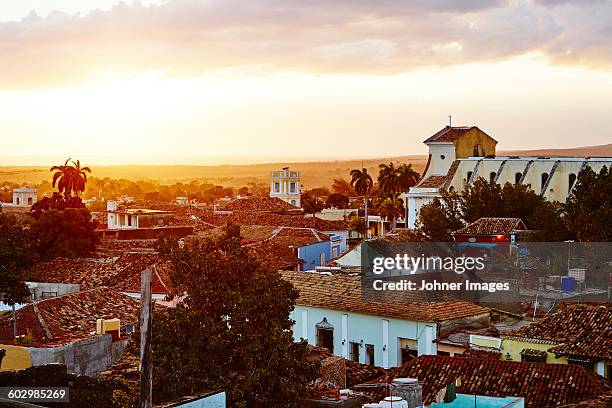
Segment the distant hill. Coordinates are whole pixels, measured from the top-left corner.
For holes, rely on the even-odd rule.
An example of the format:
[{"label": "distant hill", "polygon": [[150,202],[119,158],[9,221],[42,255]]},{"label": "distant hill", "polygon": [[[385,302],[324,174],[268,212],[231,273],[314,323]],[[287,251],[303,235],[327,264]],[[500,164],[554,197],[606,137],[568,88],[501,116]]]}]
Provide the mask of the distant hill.
[{"label": "distant hill", "polygon": [[[285,166],[301,171],[304,188],[330,186],[335,178],[350,179],[349,173],[353,169],[365,167],[375,180],[378,170],[378,164],[383,163],[411,163],[416,171],[423,172],[427,161],[427,155],[409,155],[405,156],[330,161],[290,162],[238,165],[162,165],[158,166],[136,165],[93,166],[92,176],[100,178],[108,177],[116,179],[144,180],[152,179],[170,183],[177,181],[194,180],[206,180],[223,186],[240,188],[250,182],[267,182],[271,171],[280,169]],[[557,149],[499,151],[497,155],[528,156],[563,156],[594,157],[601,156],[612,157],[612,143],[607,145]],[[44,180],[50,181],[49,167],[34,166],[18,166],[0,167],[0,181],[37,184]]]},{"label": "distant hill", "polygon": [[550,149],[528,150],[502,151],[498,152],[498,155],[525,156],[558,156],[581,157],[612,157],[612,144],[604,145],[572,148]]}]

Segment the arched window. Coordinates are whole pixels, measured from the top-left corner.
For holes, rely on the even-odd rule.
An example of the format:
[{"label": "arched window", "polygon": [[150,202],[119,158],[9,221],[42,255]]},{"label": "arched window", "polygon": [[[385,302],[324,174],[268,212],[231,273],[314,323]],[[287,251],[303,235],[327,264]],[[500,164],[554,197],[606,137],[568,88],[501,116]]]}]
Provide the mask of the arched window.
[{"label": "arched window", "polygon": [[549,176],[548,173],[542,173],[541,178],[541,188],[543,189],[547,181]]},{"label": "arched window", "polygon": [[473,174],[470,170],[469,172],[468,170],[467,174],[466,178],[467,177],[466,181],[469,183],[472,177],[472,173]]},{"label": "arched window", "polygon": [[453,193],[455,190],[454,186],[450,186],[448,191],[451,193]]},{"label": "arched window", "polygon": [[570,173],[568,179],[568,193],[571,192],[572,189],[576,181],[577,176],[573,173]]},{"label": "arched window", "polygon": [[518,172],[516,173],[515,174],[515,184],[520,184],[521,179],[522,177],[522,173]]},{"label": "arched window", "polygon": [[481,152],[480,145],[476,144],[478,145],[474,145],[473,150],[473,155],[474,157],[478,157],[481,156],[480,150]]},{"label": "arched window", "polygon": [[32,197],[28,197],[28,201],[27,201],[30,206],[33,204],[33,200]]},{"label": "arched window", "polygon": [[16,199],[16,205],[20,205],[20,199],[18,196]]},{"label": "arched window", "polygon": [[329,350],[329,352],[333,354],[334,338],[333,333],[334,327],[327,320],[325,316],[322,321],[316,324],[316,340],[317,346],[325,348]]},{"label": "arched window", "polygon": [[497,172],[491,172],[490,175],[490,182],[494,182],[495,181],[496,173]]}]

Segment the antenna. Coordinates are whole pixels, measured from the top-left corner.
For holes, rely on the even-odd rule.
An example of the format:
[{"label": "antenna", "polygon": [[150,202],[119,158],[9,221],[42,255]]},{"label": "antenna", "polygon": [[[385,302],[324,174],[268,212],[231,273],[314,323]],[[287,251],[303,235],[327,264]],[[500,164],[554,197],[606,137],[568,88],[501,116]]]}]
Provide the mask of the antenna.
[{"label": "antenna", "polygon": [[452,127],[452,115],[450,114],[448,115],[449,121],[449,127]]}]

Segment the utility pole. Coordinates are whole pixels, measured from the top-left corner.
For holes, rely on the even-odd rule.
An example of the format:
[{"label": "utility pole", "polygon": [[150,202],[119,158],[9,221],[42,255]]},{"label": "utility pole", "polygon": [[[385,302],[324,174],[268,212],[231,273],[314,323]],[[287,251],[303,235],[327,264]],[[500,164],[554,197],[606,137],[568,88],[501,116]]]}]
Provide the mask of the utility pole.
[{"label": "utility pole", "polygon": [[140,320],[140,408],[152,408],[152,371],[151,348],[151,280],[152,272],[150,268],[147,268],[141,272],[141,286],[140,301],[141,305]]}]

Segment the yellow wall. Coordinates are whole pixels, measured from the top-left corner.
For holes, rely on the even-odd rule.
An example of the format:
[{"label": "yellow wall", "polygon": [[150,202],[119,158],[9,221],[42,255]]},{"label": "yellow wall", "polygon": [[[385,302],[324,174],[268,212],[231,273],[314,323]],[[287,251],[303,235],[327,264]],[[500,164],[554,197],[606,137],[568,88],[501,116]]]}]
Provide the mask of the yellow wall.
[{"label": "yellow wall", "polygon": [[0,371],[15,370],[19,370],[31,367],[30,355],[28,349],[24,347],[11,345],[0,345],[0,348],[6,350],[6,354],[1,364]]},{"label": "yellow wall", "polygon": [[[521,361],[521,356],[520,352],[524,349],[528,348],[537,350],[546,351],[555,345],[551,344],[534,343],[525,341],[502,338],[502,353],[501,358],[506,360],[506,354],[510,353],[513,361]],[[548,363],[567,364],[567,358],[565,357],[556,358],[554,353],[547,352],[546,362]]]},{"label": "yellow wall", "polygon": [[478,128],[473,128],[457,140],[454,142],[456,154],[456,158],[465,158],[474,156],[474,145],[480,145],[481,150],[484,150],[484,156],[488,156],[495,155],[496,141]]},{"label": "yellow wall", "polygon": [[490,348],[498,349],[499,347],[499,339],[484,338],[476,336],[473,336],[471,339],[473,345]]}]

